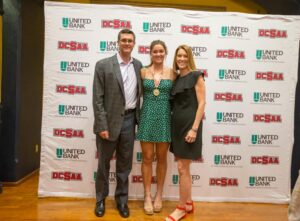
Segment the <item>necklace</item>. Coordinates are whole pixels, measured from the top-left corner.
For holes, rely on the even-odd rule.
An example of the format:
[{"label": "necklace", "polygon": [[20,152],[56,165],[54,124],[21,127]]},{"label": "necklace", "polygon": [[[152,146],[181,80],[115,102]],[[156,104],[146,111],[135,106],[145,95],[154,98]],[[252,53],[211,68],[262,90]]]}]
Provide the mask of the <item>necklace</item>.
[{"label": "necklace", "polygon": [[154,82],[154,86],[153,93],[154,96],[159,96],[160,92],[158,88],[160,84],[161,78],[163,73],[163,69],[161,73],[154,73],[154,70],[152,73],[153,78]]}]

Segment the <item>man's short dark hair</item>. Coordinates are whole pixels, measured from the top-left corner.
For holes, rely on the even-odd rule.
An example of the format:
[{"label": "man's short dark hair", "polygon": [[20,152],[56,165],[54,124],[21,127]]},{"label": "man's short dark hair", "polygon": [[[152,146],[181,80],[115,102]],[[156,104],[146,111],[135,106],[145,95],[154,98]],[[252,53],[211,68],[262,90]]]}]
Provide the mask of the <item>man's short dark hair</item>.
[{"label": "man's short dark hair", "polygon": [[121,36],[121,34],[132,34],[134,38],[134,42],[135,40],[135,35],[133,31],[129,29],[122,29],[118,34],[118,42],[120,40]]}]

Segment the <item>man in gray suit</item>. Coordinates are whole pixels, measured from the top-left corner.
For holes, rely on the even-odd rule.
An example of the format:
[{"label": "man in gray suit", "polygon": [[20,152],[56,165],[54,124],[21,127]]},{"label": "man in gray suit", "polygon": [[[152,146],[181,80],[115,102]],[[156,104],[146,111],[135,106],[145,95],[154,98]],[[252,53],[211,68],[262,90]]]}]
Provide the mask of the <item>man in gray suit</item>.
[{"label": "man in gray suit", "polygon": [[115,192],[115,199],[120,215],[125,218],[129,217],[128,198],[128,177],[131,171],[132,165],[133,150],[135,135],[135,126],[139,119],[140,96],[142,92],[140,73],[142,66],[141,62],[131,57],[131,53],[135,44],[135,35],[130,29],[124,29],[119,32],[118,37],[119,53],[111,57],[100,60],[96,63],[93,87],[93,105],[95,121],[94,124],[94,132],[96,135],[96,142],[99,155],[97,174],[95,188],[96,186],[96,200],[95,215],[99,217],[103,216],[105,212],[105,199],[109,193],[109,180],[110,160],[116,151],[116,174],[117,184]]}]

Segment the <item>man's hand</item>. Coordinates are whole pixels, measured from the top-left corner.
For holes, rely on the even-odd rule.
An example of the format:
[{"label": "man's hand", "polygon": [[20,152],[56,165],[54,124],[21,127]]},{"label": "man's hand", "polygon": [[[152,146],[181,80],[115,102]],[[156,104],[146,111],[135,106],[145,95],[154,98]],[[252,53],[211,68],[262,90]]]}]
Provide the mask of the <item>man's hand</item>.
[{"label": "man's hand", "polygon": [[109,137],[109,133],[106,129],[106,131],[99,132],[99,136],[103,139],[108,139]]}]

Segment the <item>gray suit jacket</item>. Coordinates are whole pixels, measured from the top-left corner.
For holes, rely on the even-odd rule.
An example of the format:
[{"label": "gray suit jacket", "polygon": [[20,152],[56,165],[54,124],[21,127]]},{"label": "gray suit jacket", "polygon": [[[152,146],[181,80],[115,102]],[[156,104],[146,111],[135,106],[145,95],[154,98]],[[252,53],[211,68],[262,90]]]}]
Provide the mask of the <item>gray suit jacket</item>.
[{"label": "gray suit jacket", "polygon": [[[115,54],[114,56],[107,58],[101,60],[96,63],[95,70],[93,86],[93,99],[94,119],[95,117],[94,126],[94,133],[97,134],[102,131],[109,130],[109,140],[114,141],[117,139],[120,133],[124,117],[125,105],[125,99],[123,83],[122,77],[117,57]],[[142,91],[142,87],[140,74],[140,70],[142,67],[142,63],[134,58],[133,63],[137,79],[138,96],[137,99],[136,114],[137,124],[139,120],[140,108],[140,98]]]}]

